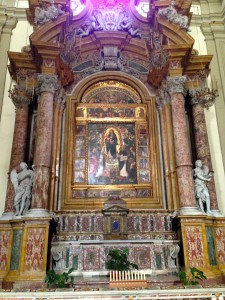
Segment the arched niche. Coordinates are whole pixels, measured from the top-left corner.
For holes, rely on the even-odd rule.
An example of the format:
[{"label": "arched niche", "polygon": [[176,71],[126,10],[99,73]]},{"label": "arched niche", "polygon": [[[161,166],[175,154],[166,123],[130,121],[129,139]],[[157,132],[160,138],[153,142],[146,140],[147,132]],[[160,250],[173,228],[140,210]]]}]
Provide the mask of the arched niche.
[{"label": "arched niche", "polygon": [[163,207],[161,184],[159,150],[157,121],[155,103],[155,98],[150,90],[139,80],[129,75],[118,72],[104,72],[87,77],[76,85],[67,101],[65,125],[64,158],[62,210],[87,209],[102,209],[105,202],[112,193],[124,198],[129,208],[141,209],[146,208],[158,209]]}]

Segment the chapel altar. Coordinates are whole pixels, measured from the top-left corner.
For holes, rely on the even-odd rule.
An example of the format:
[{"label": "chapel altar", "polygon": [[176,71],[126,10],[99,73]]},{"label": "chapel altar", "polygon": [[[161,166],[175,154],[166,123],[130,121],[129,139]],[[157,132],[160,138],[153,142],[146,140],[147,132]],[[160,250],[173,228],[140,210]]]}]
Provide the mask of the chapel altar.
[{"label": "chapel altar", "polygon": [[[9,52],[9,70],[15,85],[9,93],[16,108],[16,117],[5,209],[0,221],[0,236],[4,243],[4,248],[0,254],[0,278],[3,286],[37,286],[43,283],[47,268],[62,272],[72,267],[78,272],[105,271],[108,252],[112,249],[129,249],[129,259],[143,270],[152,270],[153,274],[175,274],[180,266],[201,268],[209,278],[222,277],[225,269],[225,219],[218,208],[204,112],[215,100],[215,93],[205,86],[212,57],[208,55],[198,55],[193,48],[194,41],[188,32],[191,1],[149,1],[149,11],[143,16],[138,9],[140,1],[95,0],[83,1],[53,0],[41,2],[30,0],[26,16],[34,26],[34,31],[29,38],[30,43],[19,52]],[[30,175],[30,182],[20,179],[22,161]],[[15,213],[15,202],[19,208],[19,214]],[[203,162],[194,168],[195,161]]]}]

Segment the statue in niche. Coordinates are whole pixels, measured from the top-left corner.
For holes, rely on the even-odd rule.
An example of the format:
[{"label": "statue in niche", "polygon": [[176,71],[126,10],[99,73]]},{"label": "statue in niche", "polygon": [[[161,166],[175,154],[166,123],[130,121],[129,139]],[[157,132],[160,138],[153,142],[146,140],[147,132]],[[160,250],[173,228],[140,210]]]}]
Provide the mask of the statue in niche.
[{"label": "statue in niche", "polygon": [[203,165],[201,160],[196,160],[195,164],[194,175],[195,189],[195,193],[199,206],[203,213],[211,214],[210,205],[210,198],[207,186],[206,187],[206,182],[210,181],[212,176],[213,176],[213,173],[209,171],[208,167]]},{"label": "statue in niche", "polygon": [[179,245],[175,244],[176,245],[171,245],[169,248],[168,264],[169,269],[173,269],[178,267],[176,265],[176,260],[180,249]]},{"label": "statue in niche", "polygon": [[25,215],[30,207],[31,191],[33,180],[33,172],[32,170],[28,170],[28,166],[25,162],[21,162],[20,165],[21,171],[17,173],[18,172],[14,169],[12,170],[10,174],[10,178],[14,188],[15,193],[14,202],[14,206],[16,210],[15,215],[18,216]]},{"label": "statue in niche", "polygon": [[53,269],[56,270],[62,270],[65,266],[64,260],[63,257],[63,248],[62,248],[58,246],[54,246],[51,248],[51,252],[54,263]]}]

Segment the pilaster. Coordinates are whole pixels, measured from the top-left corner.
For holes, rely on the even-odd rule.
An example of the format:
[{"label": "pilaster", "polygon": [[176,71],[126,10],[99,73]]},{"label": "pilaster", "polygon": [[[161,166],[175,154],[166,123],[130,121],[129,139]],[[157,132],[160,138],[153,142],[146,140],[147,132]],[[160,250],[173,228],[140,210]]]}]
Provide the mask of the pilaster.
[{"label": "pilaster", "polygon": [[173,210],[179,210],[179,199],[178,186],[176,166],[175,152],[173,134],[172,112],[171,105],[171,100],[170,96],[166,90],[165,87],[161,87],[161,88],[157,97],[157,103],[159,110],[161,125],[163,145],[163,152],[165,171],[165,175],[166,189],[167,195],[168,209]]},{"label": "pilaster", "polygon": [[[225,141],[224,137],[225,127],[224,117],[225,113],[225,88],[223,83],[225,80],[225,76],[224,72],[225,66],[224,60],[225,52],[225,37],[224,22],[206,22],[202,24],[201,28],[204,35],[208,52],[209,53],[213,54],[213,59],[210,66],[211,72],[212,81],[217,83],[217,87],[219,95],[215,104],[215,108],[216,112],[218,128],[220,139],[220,143],[222,152],[223,164],[225,170]],[[210,18],[210,15],[207,16]]]},{"label": "pilaster", "polygon": [[7,51],[9,50],[12,32],[12,31],[15,27],[17,23],[17,19],[14,17],[10,17],[10,18],[6,15],[4,16],[0,16],[0,58],[1,56],[0,65],[0,119],[1,117],[2,106],[4,93],[5,79],[6,75],[8,58]]}]

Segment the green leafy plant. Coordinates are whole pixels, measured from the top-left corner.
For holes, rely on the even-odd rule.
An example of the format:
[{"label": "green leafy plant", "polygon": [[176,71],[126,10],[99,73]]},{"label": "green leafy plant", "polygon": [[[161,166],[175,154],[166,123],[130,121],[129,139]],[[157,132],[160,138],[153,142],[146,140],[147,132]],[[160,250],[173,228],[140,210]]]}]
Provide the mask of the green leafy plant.
[{"label": "green leafy plant", "polygon": [[198,269],[194,267],[191,267],[190,270],[190,272],[185,272],[187,271],[180,270],[178,274],[179,277],[181,282],[185,285],[187,286],[194,285],[198,285],[199,283],[199,281],[201,281],[205,279],[207,279],[203,272]]},{"label": "green leafy plant", "polygon": [[73,276],[69,275],[74,271],[74,268],[71,268],[67,271],[69,272],[64,272],[61,274],[56,273],[55,270],[51,270],[47,271],[45,279],[46,284],[47,282],[47,287],[50,288],[65,288],[67,285],[72,286],[73,286],[74,280]]},{"label": "green leafy plant", "polygon": [[123,271],[127,271],[133,269],[138,269],[138,267],[136,264],[132,263],[128,260],[128,249],[122,249],[124,250],[117,249],[113,249],[109,251],[108,256],[107,255],[108,260],[106,264],[107,268],[111,270]]}]

